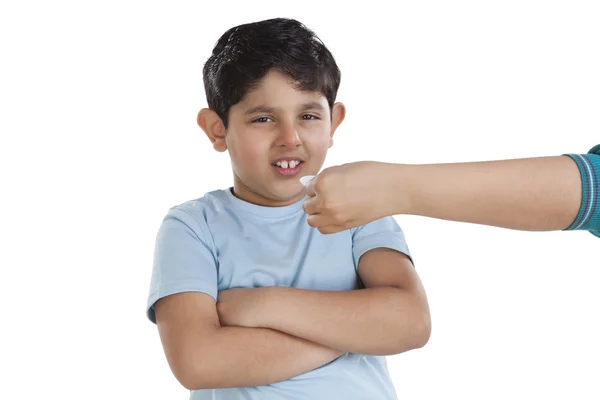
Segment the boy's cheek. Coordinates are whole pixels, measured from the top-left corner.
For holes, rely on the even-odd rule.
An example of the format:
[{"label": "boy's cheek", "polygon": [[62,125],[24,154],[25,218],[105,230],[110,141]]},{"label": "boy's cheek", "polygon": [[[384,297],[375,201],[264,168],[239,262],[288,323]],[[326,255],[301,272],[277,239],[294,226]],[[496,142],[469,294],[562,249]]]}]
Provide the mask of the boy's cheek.
[{"label": "boy's cheek", "polygon": [[[238,156],[232,155],[232,159],[236,173],[240,175],[248,177],[252,177],[261,171],[260,160],[264,160],[264,157],[253,156],[252,152],[250,154],[245,154]],[[261,169],[265,169],[264,164]],[[267,162],[265,161],[263,164]]]}]

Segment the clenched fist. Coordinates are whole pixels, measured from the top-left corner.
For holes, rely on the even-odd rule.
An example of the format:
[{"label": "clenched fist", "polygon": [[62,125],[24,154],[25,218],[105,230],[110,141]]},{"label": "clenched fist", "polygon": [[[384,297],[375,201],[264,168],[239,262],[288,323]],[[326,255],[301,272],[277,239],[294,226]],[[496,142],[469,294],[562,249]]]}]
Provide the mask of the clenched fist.
[{"label": "clenched fist", "polygon": [[358,162],[331,167],[324,170],[307,184],[307,193],[311,198],[306,200],[303,205],[304,211],[309,214],[308,224],[325,234],[334,233],[365,224],[386,216],[394,215],[399,203],[403,201],[399,193],[394,193],[394,189],[390,182],[397,178],[392,175],[399,166],[378,162],[370,162]]}]

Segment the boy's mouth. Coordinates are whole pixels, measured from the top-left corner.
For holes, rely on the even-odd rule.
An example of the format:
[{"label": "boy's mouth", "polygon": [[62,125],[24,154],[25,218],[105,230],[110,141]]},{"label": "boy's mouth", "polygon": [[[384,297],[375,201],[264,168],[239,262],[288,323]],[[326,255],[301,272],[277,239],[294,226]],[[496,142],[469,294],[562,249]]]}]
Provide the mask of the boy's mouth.
[{"label": "boy's mouth", "polygon": [[274,166],[277,166],[285,169],[290,168],[294,168],[298,165],[299,165],[304,161],[302,161],[298,159],[282,159],[284,160],[279,160],[271,164]]},{"label": "boy's mouth", "polygon": [[280,176],[293,177],[297,175],[302,168],[303,161],[298,159],[281,159],[271,164]]}]

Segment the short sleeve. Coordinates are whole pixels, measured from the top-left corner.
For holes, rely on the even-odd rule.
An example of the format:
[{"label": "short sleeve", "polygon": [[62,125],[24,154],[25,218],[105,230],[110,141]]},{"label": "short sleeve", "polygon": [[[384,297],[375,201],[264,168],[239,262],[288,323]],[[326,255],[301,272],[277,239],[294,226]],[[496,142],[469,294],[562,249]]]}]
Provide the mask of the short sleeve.
[{"label": "short sleeve", "polygon": [[156,324],[154,305],[160,298],[180,292],[203,292],[217,299],[217,265],[216,258],[207,239],[209,232],[205,221],[200,221],[181,209],[172,208],[162,222],[156,237],[150,290],[147,302],[147,317]]},{"label": "short sleeve", "polygon": [[406,255],[413,261],[407,244],[405,238],[404,233],[394,218],[390,216],[376,220],[368,224],[355,228],[352,233],[353,243],[353,253],[355,268],[358,268],[358,264],[360,257],[370,250],[378,248],[389,248],[400,252]]},{"label": "short sleeve", "polygon": [[600,190],[600,144],[592,148],[588,154],[565,154],[574,160],[578,167],[581,175],[582,190],[581,203],[580,209],[577,216],[571,225],[564,230],[587,230],[600,238],[600,204],[599,200]]}]

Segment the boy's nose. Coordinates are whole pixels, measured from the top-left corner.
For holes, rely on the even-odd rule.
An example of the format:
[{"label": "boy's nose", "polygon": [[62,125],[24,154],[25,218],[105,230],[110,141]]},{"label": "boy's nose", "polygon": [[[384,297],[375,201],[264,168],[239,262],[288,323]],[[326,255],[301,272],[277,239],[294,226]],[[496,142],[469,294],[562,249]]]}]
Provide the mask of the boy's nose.
[{"label": "boy's nose", "polygon": [[302,142],[294,125],[289,124],[282,127],[282,131],[280,133],[278,140],[278,144],[285,147],[294,148],[302,144]]}]

